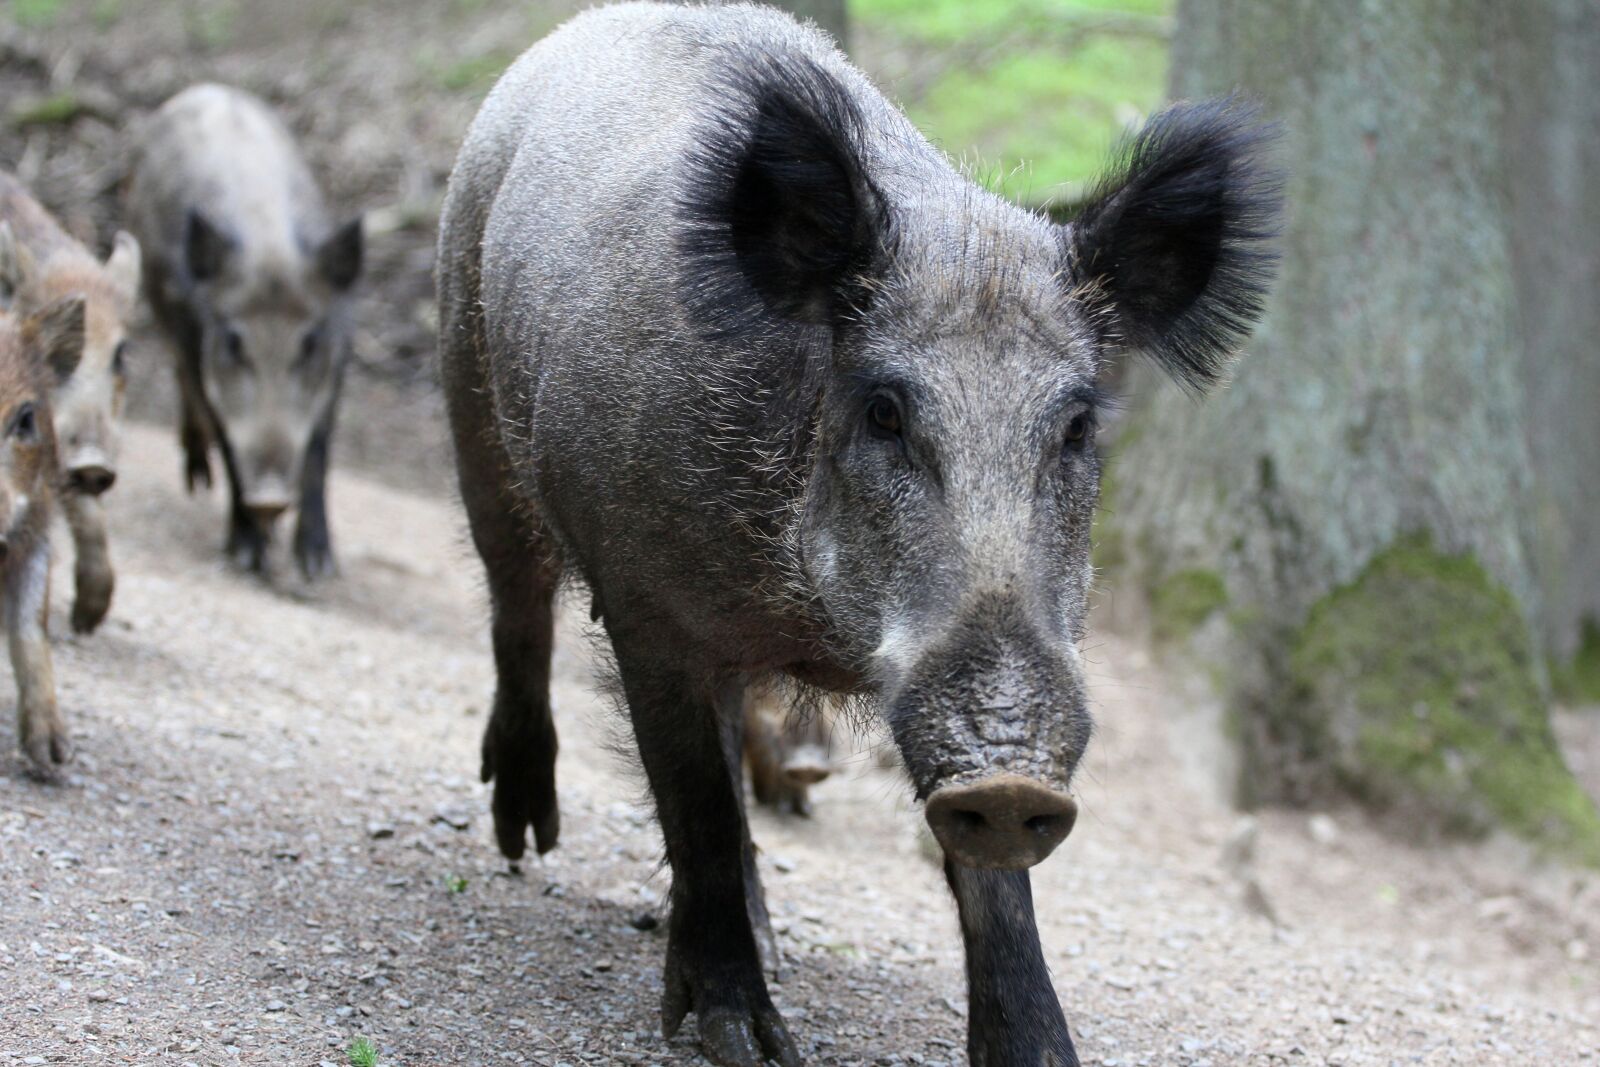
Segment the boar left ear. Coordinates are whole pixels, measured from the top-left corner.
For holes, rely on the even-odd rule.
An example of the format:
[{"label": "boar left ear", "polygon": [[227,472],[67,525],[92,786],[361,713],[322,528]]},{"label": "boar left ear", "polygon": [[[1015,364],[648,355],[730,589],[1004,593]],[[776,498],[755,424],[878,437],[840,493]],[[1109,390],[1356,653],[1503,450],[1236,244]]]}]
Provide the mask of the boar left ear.
[{"label": "boar left ear", "polygon": [[23,287],[32,268],[32,261],[27,249],[17,242],[9,221],[0,221],[0,292],[9,299],[14,298],[19,290]]},{"label": "boar left ear", "polygon": [[1192,105],[1178,104],[1156,115],[1120,150],[1119,161],[1066,232],[1071,281],[1090,306],[1104,344],[1112,351],[1137,349],[1152,357],[1180,382],[1199,391],[1215,383],[1233,352],[1259,319],[1278,259],[1270,241],[1276,236],[1281,206],[1281,177],[1260,158],[1277,129],[1259,121],[1256,110],[1231,98]]},{"label": "boar left ear", "polygon": [[322,278],[337,291],[344,291],[354,284],[362,268],[364,243],[362,218],[358,216],[341,226],[322,242],[316,252],[317,269]]},{"label": "boar left ear", "polygon": [[85,343],[85,301],[81,295],[58,299],[25,319],[22,326],[23,338],[53,374],[57,385],[69,379],[79,364]]},{"label": "boar left ear", "polygon": [[879,198],[862,164],[862,119],[853,98],[834,75],[808,59],[788,56],[781,64],[761,55],[730,54],[723,77],[722,109],[708,119],[686,173],[679,201],[678,280],[684,302],[710,335],[723,337],[763,331],[778,321],[830,327],[849,311],[854,288],[877,256],[883,224]]},{"label": "boar left ear", "polygon": [[125,308],[131,309],[137,299],[141,275],[141,250],[137,239],[127,232],[119,230],[114,239],[112,250],[106,260],[103,268],[109,281],[115,289]]}]

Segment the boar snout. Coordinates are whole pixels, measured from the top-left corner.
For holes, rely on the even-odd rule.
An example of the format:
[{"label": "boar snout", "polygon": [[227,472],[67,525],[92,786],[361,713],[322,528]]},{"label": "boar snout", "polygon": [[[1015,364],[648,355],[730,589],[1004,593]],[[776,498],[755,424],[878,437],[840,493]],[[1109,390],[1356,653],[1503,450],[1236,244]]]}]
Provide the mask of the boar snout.
[{"label": "boar snout", "polygon": [[116,472],[102,463],[91,462],[80,466],[75,466],[68,471],[68,485],[73,492],[88,496],[99,496],[111,488],[116,479]]},{"label": "boar snout", "polygon": [[288,509],[289,505],[286,500],[259,500],[246,503],[246,507],[252,517],[261,529],[270,530],[280,516]]},{"label": "boar snout", "polygon": [[926,820],[947,856],[960,865],[974,868],[1023,870],[1047,858],[1069,834],[1077,818],[1077,803],[1066,793],[1024,776],[1003,773],[972,783],[940,787],[926,802]]}]

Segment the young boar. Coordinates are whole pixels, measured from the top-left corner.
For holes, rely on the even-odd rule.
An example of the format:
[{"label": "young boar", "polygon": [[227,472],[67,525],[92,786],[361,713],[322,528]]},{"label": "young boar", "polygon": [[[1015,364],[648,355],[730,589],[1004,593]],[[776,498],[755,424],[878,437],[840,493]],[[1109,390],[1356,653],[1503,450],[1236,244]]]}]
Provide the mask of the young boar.
[{"label": "young boar", "polygon": [[82,357],[72,375],[54,387],[51,404],[64,481],[61,502],[75,545],[75,594],[70,623],[78,633],[92,632],[105,618],[112,600],[115,576],[110,557],[105,512],[101,496],[116,481],[120,422],[126,383],[127,328],[139,291],[140,257],[138,242],[126,231],[116,234],[111,253],[103,264],[69,236],[15,178],[0,170],[0,285],[9,291],[12,311],[24,315],[76,296],[84,303],[84,338]]},{"label": "young boar", "polygon": [[129,219],[143,247],[146,295],[173,348],[181,397],[180,426],[187,486],[211,485],[210,449],[217,446],[231,486],[227,552],[246,569],[263,571],[275,521],[290,506],[299,506],[293,552],[306,579],[318,579],[335,571],[325,505],[325,482],[337,403],[348,358],[350,294],[362,266],[363,239],[360,219],[333,225],[319,189],[286,128],[262,101],[238,89],[202,84],[177,93],[146,122],[137,139],[128,192]]},{"label": "young boar", "polygon": [[47,629],[51,558],[49,537],[59,473],[50,401],[50,391],[72,376],[84,347],[86,313],[84,297],[68,296],[24,317],[0,312],[0,594],[18,695],[18,737],[33,774],[44,779],[54,779],[71,756],[70,741],[58,710]]},{"label": "young boar", "polygon": [[1193,386],[1209,384],[1261,309],[1277,195],[1256,161],[1263,131],[1230,103],[1177,106],[1150,120],[1072,226],[1058,226],[982,190],[958,172],[820,35],[765,7],[625,4],[588,11],[522,56],[489,95],[460,152],[444,203],[439,258],[442,366],[464,503],[488,577],[498,686],[482,749],[500,847],[515,859],[530,825],[540,852],[556,844],[555,749],[548,692],[553,596],[563,573],[586,582],[607,634],[673,872],[662,1013],[668,1035],[694,1010],[704,1052],[719,1065],[799,1064],[800,1053],[767,994],[759,945],[769,940],[738,778],[740,715],[749,686],[777,672],[822,689],[864,694],[885,718],[945,859],[967,952],[972,1063],[1021,1067],[1077,1063],[1039,944],[1027,872],[1067,836],[1076,815],[1069,785],[1091,734],[1081,654],[1100,467],[1094,444],[1105,369],[1136,348]]},{"label": "young boar", "polygon": [[744,720],[744,758],[750,769],[752,789],[757,802],[787,814],[809,817],[813,814],[809,788],[829,778],[833,770],[831,723],[820,709],[809,709],[803,714],[793,714],[773,686],[755,686],[747,693]]}]

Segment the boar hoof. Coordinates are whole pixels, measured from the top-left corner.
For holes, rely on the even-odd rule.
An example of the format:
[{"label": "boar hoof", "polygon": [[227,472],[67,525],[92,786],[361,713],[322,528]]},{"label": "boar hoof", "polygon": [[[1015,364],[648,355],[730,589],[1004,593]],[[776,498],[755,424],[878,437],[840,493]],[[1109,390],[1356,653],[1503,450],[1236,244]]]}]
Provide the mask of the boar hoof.
[{"label": "boar hoof", "polygon": [[71,743],[63,727],[56,725],[34,733],[23,740],[23,749],[29,760],[29,774],[37,780],[45,782],[60,782],[64,765],[71,761],[73,754]]},{"label": "boar hoof", "polygon": [[527,830],[532,827],[536,851],[542,855],[555,847],[559,836],[560,820],[554,780],[554,742],[545,743],[535,734],[503,729],[493,719],[485,733],[482,749],[481,781],[494,783],[492,807],[497,842],[503,854],[510,860],[519,860],[525,854]]},{"label": "boar hoof", "polygon": [[253,527],[236,523],[230,532],[226,548],[227,554],[235,566],[242,570],[254,573],[264,573],[266,568],[267,548],[266,539]]},{"label": "boar hoof", "polygon": [[204,450],[189,450],[186,455],[185,466],[185,481],[186,491],[191,494],[195,491],[197,484],[209,492],[213,484],[208,455]]},{"label": "boar hoof", "polygon": [[733,982],[700,982],[697,989],[678,960],[677,949],[669,947],[662,1004],[662,1034],[669,1039],[677,1033],[689,1010],[696,1011],[703,1055],[718,1067],[763,1067],[769,1060],[783,1067],[802,1067],[803,1060],[778,1011],[772,1006],[758,978],[754,989],[746,989]]},{"label": "boar hoof", "polygon": [[71,626],[77,634],[90,634],[99,626],[108,613],[112,597],[112,581],[89,580],[80,575],[77,582],[76,596],[71,613]]},{"label": "boar hoof", "polygon": [[297,532],[294,548],[294,552],[302,574],[305,579],[312,582],[333,577],[337,574],[337,567],[331,549],[325,537],[319,538],[304,535]]}]

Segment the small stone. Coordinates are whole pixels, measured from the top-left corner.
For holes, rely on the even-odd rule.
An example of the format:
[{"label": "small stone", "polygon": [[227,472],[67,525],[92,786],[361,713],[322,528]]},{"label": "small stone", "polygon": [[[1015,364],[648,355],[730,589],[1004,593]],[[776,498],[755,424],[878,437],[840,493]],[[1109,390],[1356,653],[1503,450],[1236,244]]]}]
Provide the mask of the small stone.
[{"label": "small stone", "polygon": [[368,837],[376,841],[394,837],[396,832],[395,827],[391,824],[380,822],[368,822],[367,827]]},{"label": "small stone", "polygon": [[1311,837],[1316,843],[1325,847],[1332,846],[1337,842],[1339,835],[1338,826],[1331,817],[1323,813],[1319,813],[1311,816],[1308,822],[1308,830]]},{"label": "small stone", "polygon": [[775,869],[783,873],[790,873],[796,870],[796,864],[794,860],[786,856],[778,855],[772,856],[772,862]]},{"label": "small stone", "polygon": [[284,1001],[275,999],[268,1002],[265,1006],[265,1011],[269,1013],[278,1013],[286,1011],[287,1005]]},{"label": "small stone", "polygon": [[608,958],[602,958],[593,962],[593,969],[598,972],[610,972],[614,967],[614,962]]}]

